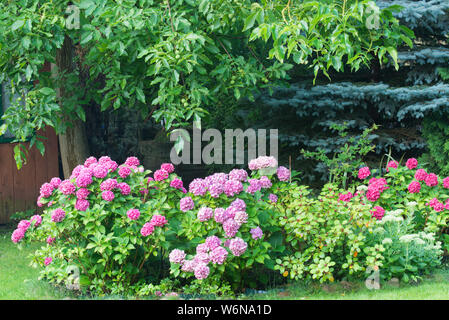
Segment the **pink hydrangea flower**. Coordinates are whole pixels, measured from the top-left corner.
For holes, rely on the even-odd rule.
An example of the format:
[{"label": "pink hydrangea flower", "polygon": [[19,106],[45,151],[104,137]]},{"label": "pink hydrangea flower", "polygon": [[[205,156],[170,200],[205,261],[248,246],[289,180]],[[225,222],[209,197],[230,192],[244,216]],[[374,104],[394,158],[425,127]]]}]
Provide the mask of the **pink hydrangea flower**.
[{"label": "pink hydrangea flower", "polygon": [[110,172],[114,172],[118,167],[118,164],[114,161],[109,161],[104,164],[108,169]]},{"label": "pink hydrangea flower", "polygon": [[39,227],[37,226],[41,225],[42,221],[42,217],[39,215],[34,215],[30,218],[30,222],[33,223],[34,221],[34,227]]},{"label": "pink hydrangea flower", "polygon": [[77,178],[80,173],[80,172],[84,167],[83,165],[79,165],[75,167],[72,171],[71,178],[74,177],[72,178]]},{"label": "pink hydrangea flower", "polygon": [[200,263],[196,265],[194,269],[194,276],[199,280],[207,278],[210,272],[210,271],[209,267],[206,264]]},{"label": "pink hydrangea flower", "polygon": [[438,179],[437,175],[433,173],[428,173],[425,179],[425,181],[426,185],[430,187],[438,185]]},{"label": "pink hydrangea flower", "polygon": [[366,196],[368,200],[373,202],[379,199],[380,197],[380,191],[376,189],[368,189],[366,193]]},{"label": "pink hydrangea flower", "polygon": [[48,236],[46,240],[47,243],[51,245],[55,240],[56,239],[50,236]]},{"label": "pink hydrangea flower", "polygon": [[257,158],[250,161],[248,165],[249,169],[252,171],[258,170],[262,168],[267,168],[271,167],[274,168],[278,165],[277,161],[274,157],[268,156],[261,156]]},{"label": "pink hydrangea flower", "polygon": [[50,183],[55,189],[59,187],[60,183],[62,182],[60,178],[58,177],[53,177],[50,181]]},{"label": "pink hydrangea flower", "polygon": [[22,229],[26,231],[31,226],[31,222],[27,220],[21,220],[18,224],[17,229]]},{"label": "pink hydrangea flower", "polygon": [[118,173],[120,177],[124,179],[129,176],[132,172],[131,168],[125,165],[123,165],[119,167]]},{"label": "pink hydrangea flower", "polygon": [[41,194],[37,199],[37,202],[36,203],[38,207],[42,207],[44,205],[41,201],[43,197],[42,196]]},{"label": "pink hydrangea flower", "polygon": [[444,210],[445,209],[445,205],[441,202],[438,201],[433,207],[433,208],[436,212],[440,212]]},{"label": "pink hydrangea flower", "polygon": [[379,220],[381,220],[384,215],[385,211],[382,207],[378,206],[375,206],[373,209],[375,210],[370,210],[371,214],[372,212],[372,217],[374,217]]},{"label": "pink hydrangea flower", "polygon": [[40,191],[40,195],[45,198],[47,198],[51,196],[54,189],[54,186],[52,184],[48,183],[45,183],[41,186]]},{"label": "pink hydrangea flower", "polygon": [[443,187],[447,189],[449,189],[449,177],[447,177],[443,179]]},{"label": "pink hydrangea flower", "polygon": [[83,174],[79,173],[81,174],[76,178],[76,185],[81,188],[89,186],[92,182],[92,176],[88,174]]},{"label": "pink hydrangea flower", "polygon": [[76,193],[77,200],[78,199],[82,199],[86,200],[90,193],[90,191],[88,189],[84,188],[80,188]]},{"label": "pink hydrangea flower", "polygon": [[44,261],[44,265],[47,266],[51,263],[52,263],[52,258],[50,257],[46,257]]},{"label": "pink hydrangea flower", "polygon": [[17,229],[12,233],[11,238],[12,242],[17,243],[21,241],[24,238],[26,230],[22,229]]},{"label": "pink hydrangea flower", "polygon": [[419,193],[421,188],[421,186],[419,182],[417,181],[413,181],[409,184],[408,189],[409,193]]},{"label": "pink hydrangea flower", "polygon": [[230,243],[229,244],[229,248],[233,255],[236,256],[240,256],[245,253],[245,252],[247,248],[247,243],[242,239],[238,237],[231,239]]},{"label": "pink hydrangea flower", "polygon": [[418,169],[415,174],[415,179],[418,181],[424,181],[426,179],[427,175],[426,171],[423,169]]},{"label": "pink hydrangea flower", "polygon": [[222,184],[218,183],[214,183],[210,185],[209,185],[208,189],[210,194],[213,198],[217,198],[222,194],[224,190],[224,186]]},{"label": "pink hydrangea flower", "polygon": [[197,217],[199,220],[199,221],[203,222],[207,221],[213,217],[213,211],[211,208],[205,207],[201,207],[198,212]]},{"label": "pink hydrangea flower", "polygon": [[87,158],[84,163],[85,168],[86,167],[88,167],[92,164],[97,163],[97,159],[95,157],[91,156],[92,157]]},{"label": "pink hydrangea flower", "polygon": [[270,194],[269,197],[269,202],[273,203],[277,203],[278,199],[278,196],[274,194]]},{"label": "pink hydrangea flower", "polygon": [[290,177],[290,170],[285,167],[281,166],[277,169],[277,175],[279,180],[282,181],[289,181]]},{"label": "pink hydrangea flower", "polygon": [[193,260],[197,262],[197,263],[201,263],[208,264],[210,262],[210,258],[208,253],[197,253],[194,258]]},{"label": "pink hydrangea flower", "polygon": [[233,219],[234,218],[237,211],[239,211],[236,207],[232,206],[228,206],[230,207],[226,208],[225,213],[224,220],[231,219]]},{"label": "pink hydrangea flower", "polygon": [[213,264],[217,264],[222,265],[225,261],[228,255],[228,253],[226,249],[222,247],[218,246],[211,251],[209,255],[210,259],[210,260]]},{"label": "pink hydrangea flower", "polygon": [[145,237],[151,235],[154,231],[154,225],[148,222],[144,224],[144,225],[141,229],[141,235]]},{"label": "pink hydrangea flower", "polygon": [[247,193],[252,194],[253,194],[261,189],[261,184],[259,180],[255,179],[248,179],[249,185],[246,190]]},{"label": "pink hydrangea flower", "polygon": [[211,251],[220,246],[222,242],[221,239],[216,236],[210,236],[206,238],[205,243],[204,243],[206,247],[207,247],[209,251]]},{"label": "pink hydrangea flower", "polygon": [[235,180],[243,182],[247,180],[248,176],[248,173],[243,169],[234,169],[230,171],[228,176],[229,180]]},{"label": "pink hydrangea flower", "polygon": [[209,186],[213,184],[222,184],[222,185],[228,180],[228,176],[226,173],[220,172],[206,177],[204,180],[205,181],[207,186]]},{"label": "pink hydrangea flower", "polygon": [[406,167],[411,170],[417,167],[418,166],[418,162],[417,159],[413,158],[409,158],[406,162]]},{"label": "pink hydrangea flower", "polygon": [[164,170],[160,169],[154,172],[154,180],[157,181],[161,181],[167,179],[169,176],[168,172]]},{"label": "pink hydrangea flower", "polygon": [[137,209],[130,209],[127,211],[127,215],[130,220],[137,220],[140,216],[140,211]]},{"label": "pink hydrangea flower", "polygon": [[173,164],[169,163],[164,163],[161,165],[161,169],[164,170],[170,174],[170,173],[174,172],[174,168]]},{"label": "pink hydrangea flower", "polygon": [[161,227],[168,223],[168,222],[165,216],[159,215],[153,215],[150,222],[151,223],[156,227]]},{"label": "pink hydrangea flower", "polygon": [[202,244],[198,244],[196,248],[196,253],[198,254],[203,253],[207,253],[209,252],[209,248],[207,244],[205,243],[200,243]]},{"label": "pink hydrangea flower", "polygon": [[252,236],[253,239],[257,240],[262,238],[263,237],[263,233],[260,227],[258,227],[251,229],[250,232]]},{"label": "pink hydrangea flower", "polygon": [[53,211],[51,218],[52,221],[58,223],[56,222],[60,222],[65,219],[66,213],[63,209],[59,208],[58,208]]},{"label": "pink hydrangea flower", "polygon": [[194,208],[194,202],[191,197],[185,197],[180,200],[180,210],[184,212],[191,210]]},{"label": "pink hydrangea flower", "polygon": [[397,162],[392,160],[393,161],[390,161],[388,162],[386,171],[389,172],[389,168],[396,168],[394,169],[398,168],[398,164]]},{"label": "pink hydrangea flower", "polygon": [[360,180],[364,180],[365,179],[369,176],[371,175],[371,173],[369,167],[365,166],[365,167],[360,168],[358,172],[358,177]]},{"label": "pink hydrangea flower", "polygon": [[349,192],[345,194],[341,193],[339,196],[339,201],[349,202],[353,197],[353,194],[350,192]]},{"label": "pink hydrangea flower", "polygon": [[84,199],[77,199],[75,206],[75,209],[79,211],[85,211],[89,208],[90,204],[88,200]]},{"label": "pink hydrangea flower", "polygon": [[97,165],[93,170],[93,175],[97,178],[98,178],[102,179],[106,177],[109,171],[109,168],[107,166],[103,165]]},{"label": "pink hydrangea flower", "polygon": [[247,222],[248,216],[248,214],[244,211],[238,211],[235,213],[234,220],[241,225]]},{"label": "pink hydrangea flower", "polygon": [[127,183],[123,182],[118,184],[118,188],[119,188],[122,195],[129,195],[131,191],[131,189],[130,187]]},{"label": "pink hydrangea flower", "polygon": [[179,264],[183,264],[185,260],[186,256],[185,252],[183,250],[175,249],[171,251],[169,255],[169,261],[172,263]]},{"label": "pink hydrangea flower", "polygon": [[241,225],[233,219],[227,219],[223,224],[223,228],[225,232],[226,236],[226,237],[231,238],[235,236],[239,229]]},{"label": "pink hydrangea flower", "polygon": [[235,200],[229,205],[235,208],[240,211],[245,211],[246,209],[246,204],[244,200],[238,198],[238,199]]},{"label": "pink hydrangea flower", "polygon": [[181,270],[184,272],[193,272],[197,264],[194,260],[185,260],[182,265]]},{"label": "pink hydrangea flower", "polygon": [[183,184],[182,180],[181,180],[177,178],[173,179],[170,183],[170,187],[172,187],[176,189],[180,189],[183,188]]},{"label": "pink hydrangea flower", "polygon": [[64,195],[68,195],[73,194],[75,193],[76,187],[70,180],[65,180],[63,181],[62,181],[58,188]]},{"label": "pink hydrangea flower", "polygon": [[108,190],[106,190],[102,192],[102,199],[109,202],[114,200],[115,196],[113,192]]},{"label": "pink hydrangea flower", "polygon": [[214,211],[214,217],[215,221],[219,223],[223,223],[225,220],[225,209],[221,208],[216,208]]},{"label": "pink hydrangea flower", "polygon": [[195,178],[189,185],[189,192],[197,196],[202,196],[206,194],[207,190],[207,183],[203,180],[205,179]]},{"label": "pink hydrangea flower", "polygon": [[267,176],[263,176],[259,179],[261,187],[262,188],[266,189],[271,187],[272,186],[272,182],[270,180]]},{"label": "pink hydrangea flower", "polygon": [[125,164],[128,166],[134,166],[136,167],[140,165],[140,162],[138,158],[133,156],[126,158]]},{"label": "pink hydrangea flower", "polygon": [[103,191],[110,191],[114,189],[118,186],[117,180],[109,178],[110,179],[108,179],[104,181],[100,184],[100,189]]}]

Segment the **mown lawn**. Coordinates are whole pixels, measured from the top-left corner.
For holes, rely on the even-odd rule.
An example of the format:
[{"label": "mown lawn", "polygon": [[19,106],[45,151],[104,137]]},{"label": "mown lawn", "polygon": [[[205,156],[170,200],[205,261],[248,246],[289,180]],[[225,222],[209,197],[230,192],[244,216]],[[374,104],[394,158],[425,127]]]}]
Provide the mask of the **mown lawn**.
[{"label": "mown lawn", "polygon": [[[316,284],[308,286],[301,284],[294,284],[281,289],[270,290],[266,293],[239,296],[240,299],[266,299],[270,300],[281,299],[306,300],[326,300],[341,299],[364,300],[396,300],[405,299],[409,300],[420,299],[427,299],[434,300],[449,299],[449,268],[447,265],[431,276],[424,279],[418,284],[402,284],[398,287],[382,284],[381,290],[368,290],[363,283],[347,283],[343,285],[339,283],[324,286]],[[69,292],[55,288],[44,281],[38,280],[38,270],[29,266],[29,254],[40,245],[36,244],[20,250],[10,241],[11,230],[0,226],[0,300],[9,299],[29,300],[46,299],[63,299],[67,297],[74,298]]]}]

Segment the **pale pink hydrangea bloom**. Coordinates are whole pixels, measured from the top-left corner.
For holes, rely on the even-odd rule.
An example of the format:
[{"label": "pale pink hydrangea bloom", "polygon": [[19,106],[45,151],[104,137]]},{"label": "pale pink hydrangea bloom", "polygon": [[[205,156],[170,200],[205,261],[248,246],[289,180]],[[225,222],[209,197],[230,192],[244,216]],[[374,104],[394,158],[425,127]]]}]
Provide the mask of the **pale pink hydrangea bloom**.
[{"label": "pale pink hydrangea bloom", "polygon": [[231,240],[229,244],[229,248],[233,255],[236,256],[240,256],[245,253],[245,252],[247,248],[247,243],[241,238],[237,237],[232,239]]},{"label": "pale pink hydrangea bloom", "polygon": [[223,224],[223,228],[227,237],[230,238],[234,237],[238,231],[241,225],[233,219],[227,219]]},{"label": "pale pink hydrangea bloom", "polygon": [[234,169],[230,171],[228,176],[229,180],[235,180],[243,182],[247,180],[248,176],[248,173],[243,169]]},{"label": "pale pink hydrangea bloom", "polygon": [[207,190],[207,184],[204,179],[199,178],[195,178],[189,185],[189,192],[197,196],[202,196],[206,194]]},{"label": "pale pink hydrangea bloom", "polygon": [[277,175],[279,180],[282,181],[289,181],[290,177],[290,170],[285,167],[281,166],[277,169]]},{"label": "pale pink hydrangea bloom", "polygon": [[234,220],[241,225],[247,222],[248,216],[248,214],[244,211],[238,211],[235,213]]},{"label": "pale pink hydrangea bloom", "polygon": [[151,235],[154,231],[154,225],[148,222],[144,224],[144,225],[141,229],[141,235],[146,237],[147,236]]},{"label": "pale pink hydrangea bloom", "polygon": [[239,210],[240,211],[245,211],[246,209],[246,205],[245,201],[239,198],[236,199],[229,205]]},{"label": "pale pink hydrangea bloom", "polygon": [[277,203],[278,199],[278,196],[274,194],[270,194],[269,197],[269,202],[273,203]]},{"label": "pale pink hydrangea bloom", "polygon": [[250,161],[248,165],[249,169],[253,171],[258,170],[262,168],[268,168],[270,167],[275,168],[278,164],[276,159],[274,157],[268,156],[261,156],[257,158]]},{"label": "pale pink hydrangea bloom", "polygon": [[201,207],[198,212],[197,217],[199,220],[199,221],[203,222],[207,221],[213,217],[213,211],[211,208],[205,207]]},{"label": "pale pink hydrangea bloom", "polygon": [[266,176],[263,176],[259,179],[261,187],[262,188],[266,189],[271,187],[272,185],[272,183],[270,179]]},{"label": "pale pink hydrangea bloom", "polygon": [[208,188],[210,195],[214,198],[218,198],[224,191],[224,187],[222,184],[218,183],[213,183],[209,185]]},{"label": "pale pink hydrangea bloom", "polygon": [[205,243],[204,243],[209,250],[212,250],[220,246],[222,242],[221,239],[216,236],[210,236],[206,238]]},{"label": "pale pink hydrangea bloom", "polygon": [[218,264],[222,265],[225,261],[228,255],[228,253],[226,249],[222,247],[218,246],[211,251],[209,255],[211,263]]},{"label": "pale pink hydrangea bloom", "polygon": [[180,200],[180,210],[184,212],[191,210],[194,208],[194,202],[192,198],[190,197],[185,197],[181,199]]},{"label": "pale pink hydrangea bloom", "polygon": [[261,184],[259,180],[257,179],[248,179],[249,185],[246,190],[247,193],[253,194],[261,189]]},{"label": "pale pink hydrangea bloom", "polygon": [[183,250],[175,249],[171,251],[169,255],[169,260],[171,263],[182,264],[184,263],[186,256],[185,252]]},{"label": "pale pink hydrangea bloom", "polygon": [[206,264],[210,262],[210,258],[208,253],[197,253],[194,258],[193,260],[197,263],[202,263]]},{"label": "pale pink hydrangea bloom", "polygon": [[151,217],[150,223],[157,227],[161,227],[168,223],[168,222],[165,216],[159,215],[155,215]]},{"label": "pale pink hydrangea bloom", "polygon": [[182,265],[181,270],[184,272],[193,272],[197,264],[194,260],[185,260],[183,264]]},{"label": "pale pink hydrangea bloom", "polygon": [[219,223],[223,223],[225,220],[225,209],[223,208],[216,208],[214,211],[214,217],[215,221]]},{"label": "pale pink hydrangea bloom", "polygon": [[195,277],[199,280],[207,278],[210,272],[210,271],[209,267],[205,264],[200,263],[196,265],[194,269],[194,273]]},{"label": "pale pink hydrangea bloom", "polygon": [[206,177],[204,180],[205,181],[207,186],[209,186],[213,184],[219,184],[223,185],[228,179],[228,175],[225,173],[219,172],[221,173],[216,173],[212,175]]},{"label": "pale pink hydrangea bloom", "polygon": [[257,240],[262,238],[263,237],[263,233],[260,227],[258,227],[251,229],[250,232],[252,236],[253,239]]},{"label": "pale pink hydrangea bloom", "polygon": [[197,254],[202,253],[207,253],[209,252],[209,248],[207,244],[205,243],[200,243],[202,244],[198,244],[196,248],[196,252]]}]

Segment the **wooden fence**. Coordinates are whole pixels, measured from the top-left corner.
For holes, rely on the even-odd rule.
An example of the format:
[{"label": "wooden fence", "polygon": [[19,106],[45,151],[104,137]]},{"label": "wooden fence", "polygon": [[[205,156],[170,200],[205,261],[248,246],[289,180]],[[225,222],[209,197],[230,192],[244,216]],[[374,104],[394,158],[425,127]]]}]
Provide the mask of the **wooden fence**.
[{"label": "wooden fence", "polygon": [[[19,170],[17,169],[13,154],[13,149],[16,144],[6,143],[0,144],[0,224],[4,224],[8,222],[11,215],[18,211],[24,211],[30,209],[37,209],[36,203],[40,187],[43,183],[48,181],[53,177],[59,176],[58,152],[58,142],[56,134],[51,127],[37,133],[48,138],[44,141],[46,149],[43,157],[34,145],[29,152],[26,164]],[[30,145],[26,143],[27,149]]]}]

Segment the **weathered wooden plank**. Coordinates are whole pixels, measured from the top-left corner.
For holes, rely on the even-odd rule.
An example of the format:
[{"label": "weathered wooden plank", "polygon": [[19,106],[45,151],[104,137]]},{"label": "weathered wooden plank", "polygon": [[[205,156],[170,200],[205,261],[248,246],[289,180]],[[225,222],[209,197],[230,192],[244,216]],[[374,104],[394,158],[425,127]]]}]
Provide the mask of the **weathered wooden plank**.
[{"label": "weathered wooden plank", "polygon": [[[30,151],[28,155],[26,164],[24,164],[20,170],[14,169],[14,193],[15,211],[24,211],[30,208],[31,200],[33,197],[33,190],[35,187],[35,152]],[[29,147],[29,143],[25,143],[24,145],[27,151]]]},{"label": "weathered wooden plank", "polygon": [[8,144],[0,144],[0,225],[8,222],[11,215],[15,212],[14,197],[14,177],[13,173],[16,168],[15,167],[13,155],[13,149],[12,145]]}]

